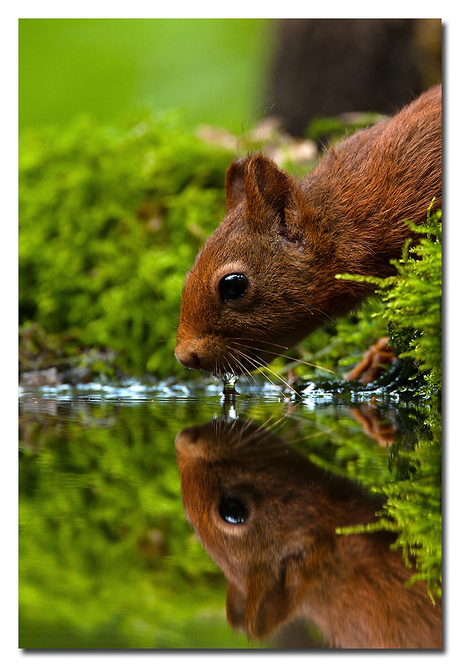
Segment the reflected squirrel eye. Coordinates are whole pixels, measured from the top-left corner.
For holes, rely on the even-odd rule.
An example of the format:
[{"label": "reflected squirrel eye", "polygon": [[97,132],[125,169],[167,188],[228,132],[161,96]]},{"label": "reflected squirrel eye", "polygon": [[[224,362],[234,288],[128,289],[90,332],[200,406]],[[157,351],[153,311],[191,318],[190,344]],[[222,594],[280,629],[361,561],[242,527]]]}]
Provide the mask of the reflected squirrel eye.
[{"label": "reflected squirrel eye", "polygon": [[221,279],[218,286],[219,295],[224,302],[232,301],[241,297],[245,294],[248,288],[248,280],[244,274],[228,274]]},{"label": "reflected squirrel eye", "polygon": [[245,523],[249,515],[249,510],[245,502],[236,497],[228,495],[224,495],[220,501],[218,508],[220,517],[227,523],[236,524]]}]

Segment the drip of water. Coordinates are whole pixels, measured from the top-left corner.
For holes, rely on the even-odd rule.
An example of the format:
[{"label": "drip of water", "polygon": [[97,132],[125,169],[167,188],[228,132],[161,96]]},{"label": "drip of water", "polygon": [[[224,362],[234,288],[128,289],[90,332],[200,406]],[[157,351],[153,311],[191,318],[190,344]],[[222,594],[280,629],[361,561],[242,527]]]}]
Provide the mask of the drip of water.
[{"label": "drip of water", "polygon": [[233,395],[237,394],[236,390],[235,385],[238,379],[238,375],[226,374],[223,378],[223,392],[224,396]]}]

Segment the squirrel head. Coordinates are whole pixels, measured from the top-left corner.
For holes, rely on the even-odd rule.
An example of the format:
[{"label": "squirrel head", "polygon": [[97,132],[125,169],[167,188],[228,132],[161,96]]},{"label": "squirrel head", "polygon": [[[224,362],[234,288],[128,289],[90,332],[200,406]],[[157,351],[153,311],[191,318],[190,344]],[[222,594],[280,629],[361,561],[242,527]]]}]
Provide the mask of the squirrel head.
[{"label": "squirrel head", "polygon": [[302,339],[323,321],[323,297],[327,298],[327,278],[320,280],[323,296],[318,288],[318,274],[315,258],[328,252],[323,240],[321,245],[315,229],[315,212],[305,201],[298,182],[268,158],[258,154],[232,162],[225,173],[226,213],[224,220],[202,248],[186,278],[183,290],[175,355],[180,363],[186,367],[208,371],[221,378],[250,371],[265,364]]}]

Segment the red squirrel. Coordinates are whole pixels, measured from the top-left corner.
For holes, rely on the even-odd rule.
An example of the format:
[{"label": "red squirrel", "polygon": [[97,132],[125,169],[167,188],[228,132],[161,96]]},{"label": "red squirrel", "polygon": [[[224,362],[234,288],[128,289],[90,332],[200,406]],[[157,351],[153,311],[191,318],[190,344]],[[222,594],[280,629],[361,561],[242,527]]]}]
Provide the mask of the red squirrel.
[{"label": "red squirrel", "polygon": [[391,547],[396,535],[383,531],[365,533],[337,534],[337,528],[374,523],[376,510],[381,508],[382,498],[368,496],[357,484],[323,470],[269,431],[254,423],[217,419],[207,424],[184,429],[176,438],[176,452],[181,481],[182,498],[187,517],[207,552],[224,572],[227,582],[227,618],[232,627],[244,630],[250,638],[263,639],[294,618],[309,618],[321,631],[326,645],[331,648],[442,648],[442,606],[439,598],[434,605],[428,595],[426,583],[419,581],[406,585],[413,572],[406,567],[400,550]]},{"label": "red squirrel", "polygon": [[300,181],[278,168],[274,162],[261,154],[249,155],[230,164],[225,176],[226,212],[224,220],[201,249],[184,282],[175,352],[176,358],[185,367],[207,371],[222,379],[251,372],[299,342],[328,319],[344,315],[358,305],[373,289],[372,285],[336,279],[337,273],[385,277],[395,271],[389,260],[399,258],[405,241],[414,235],[404,221],[409,220],[417,224],[426,222],[428,208],[434,199],[433,210],[441,208],[442,178],[442,91],[440,85],[429,90],[392,117],[364,130],[359,131],[327,151],[316,167]]}]

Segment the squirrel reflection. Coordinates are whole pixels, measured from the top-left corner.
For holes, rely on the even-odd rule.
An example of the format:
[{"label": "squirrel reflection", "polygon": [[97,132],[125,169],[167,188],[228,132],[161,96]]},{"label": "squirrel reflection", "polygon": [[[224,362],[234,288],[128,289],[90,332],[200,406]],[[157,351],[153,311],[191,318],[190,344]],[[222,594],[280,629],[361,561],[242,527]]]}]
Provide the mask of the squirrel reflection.
[{"label": "squirrel reflection", "polygon": [[261,639],[270,635],[281,625],[296,617],[307,617],[321,630],[327,647],[346,648],[441,648],[441,603],[432,604],[423,581],[405,587],[411,573],[403,563],[401,553],[389,548],[396,536],[383,531],[363,534],[337,535],[336,528],[373,522],[382,500],[368,497],[361,488],[347,480],[325,472],[270,432],[252,423],[217,419],[207,424],[184,429],[176,438],[176,451],[181,480],[182,497],[187,517],[210,556],[224,572],[227,582],[227,618],[232,628],[245,630],[249,637]]}]

